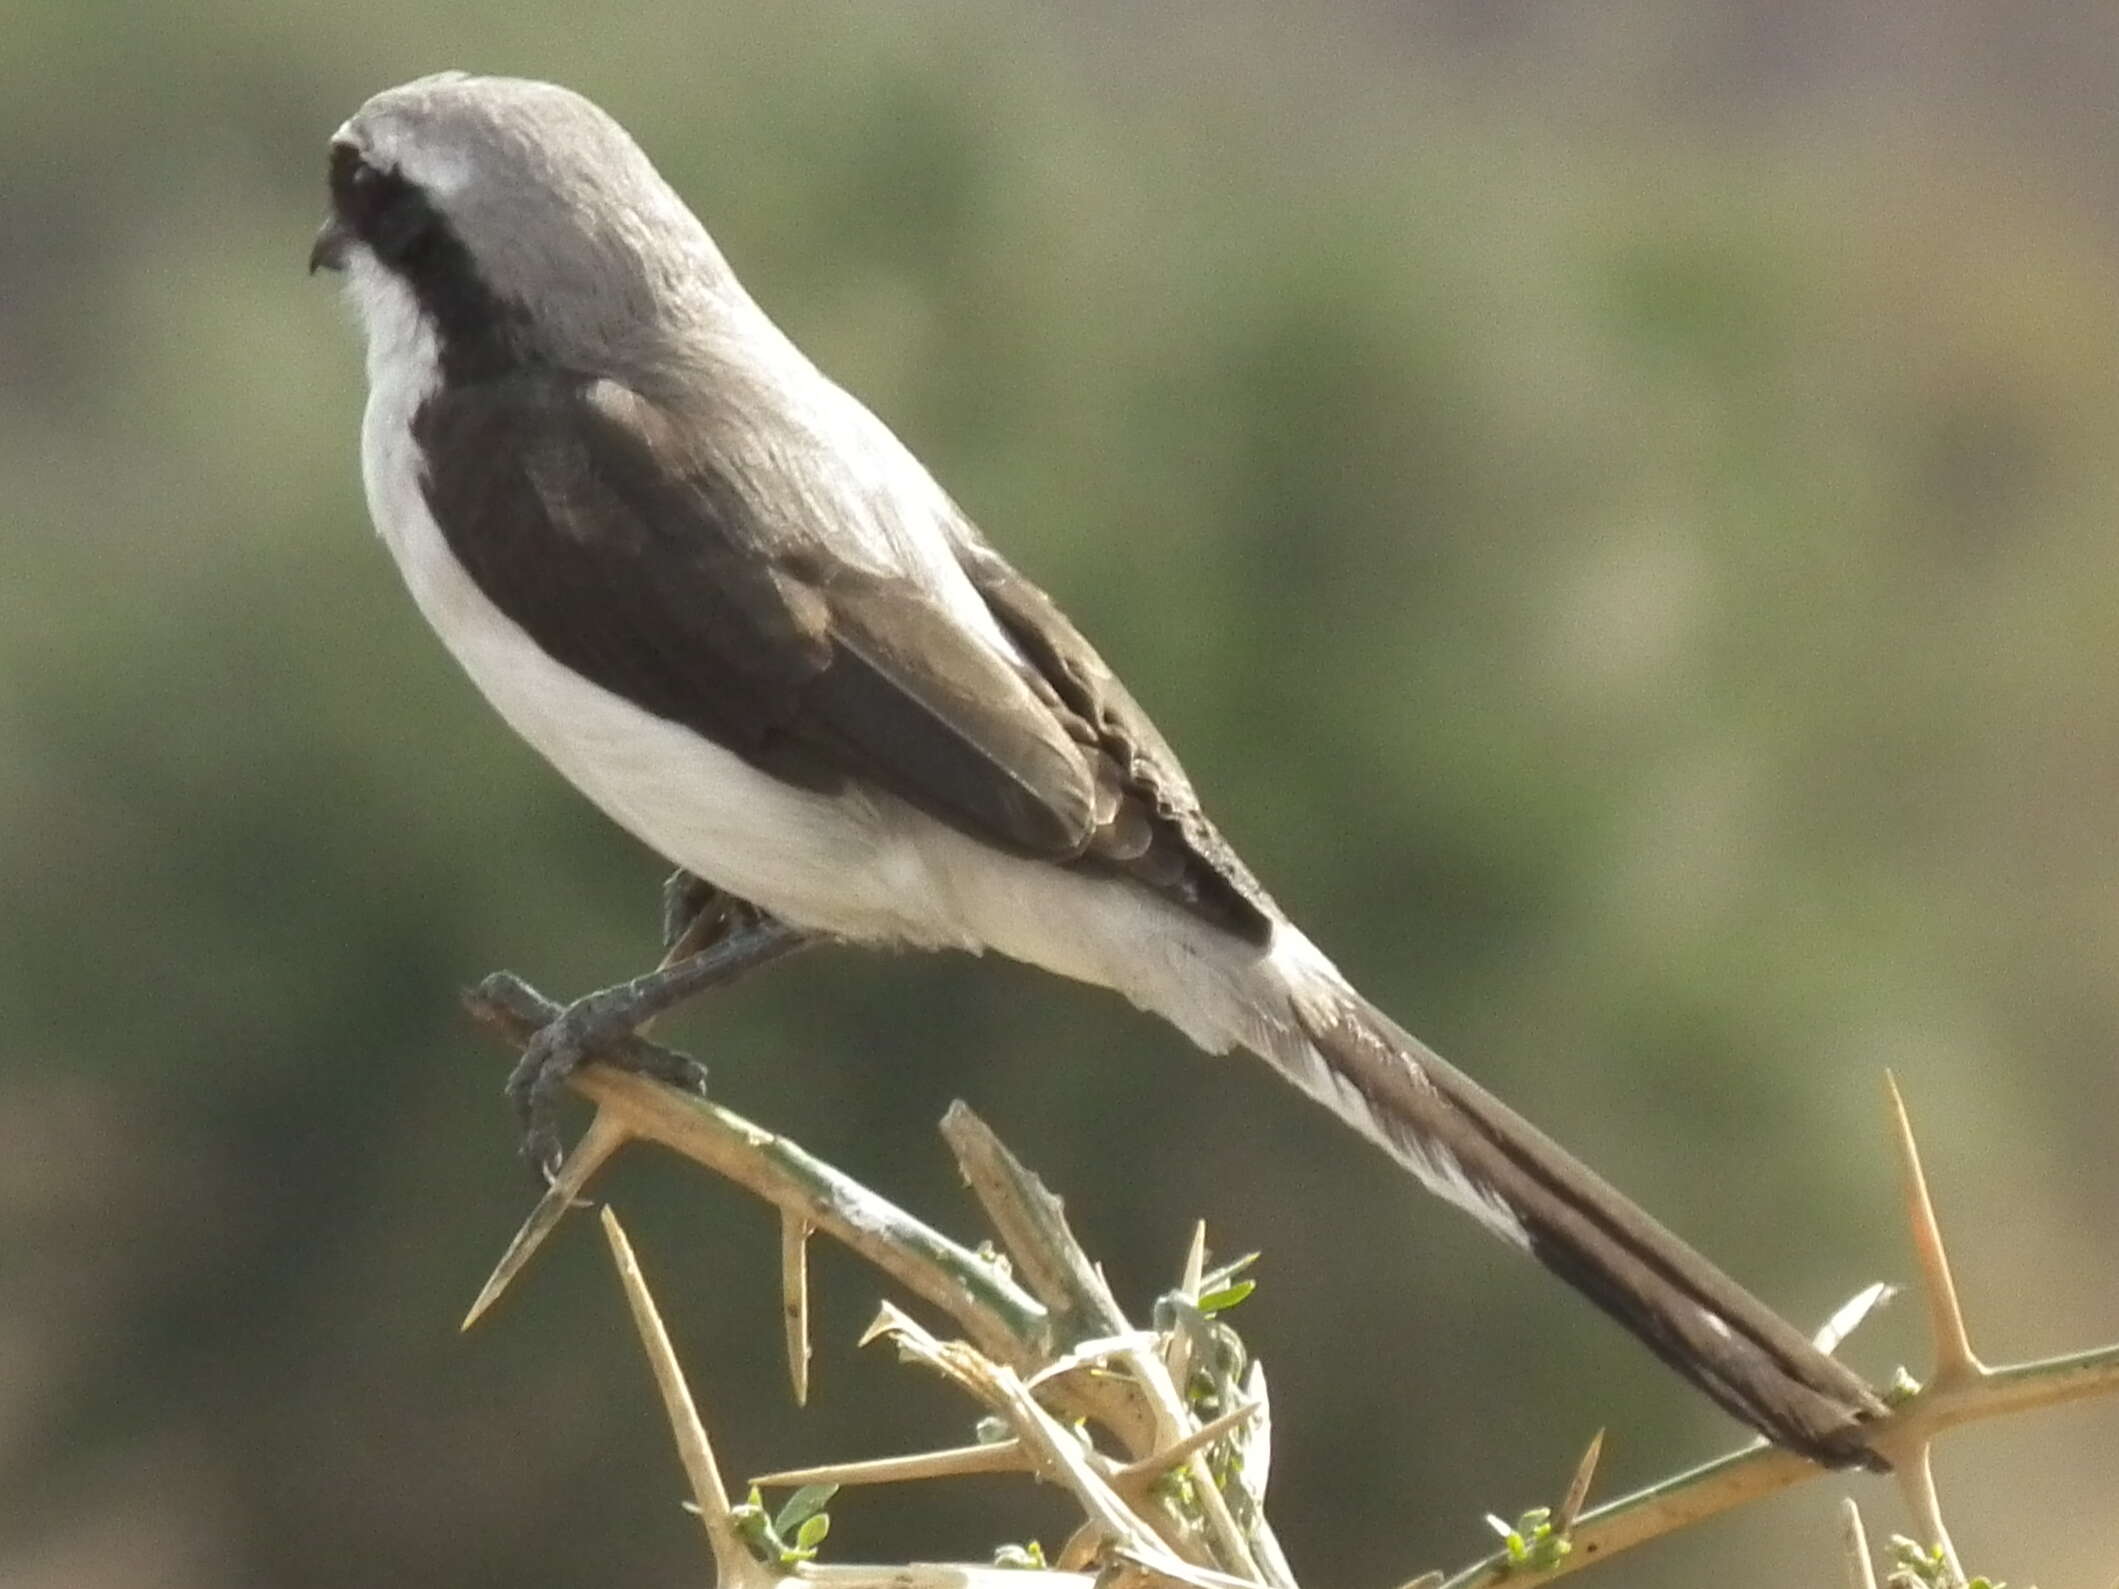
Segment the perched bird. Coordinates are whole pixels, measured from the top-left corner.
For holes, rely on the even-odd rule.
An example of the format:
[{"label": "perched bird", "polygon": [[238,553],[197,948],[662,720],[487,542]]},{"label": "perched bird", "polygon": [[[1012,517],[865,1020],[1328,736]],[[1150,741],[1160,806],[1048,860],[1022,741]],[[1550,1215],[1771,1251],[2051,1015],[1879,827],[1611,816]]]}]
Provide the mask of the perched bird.
[{"label": "perched bird", "polygon": [[[336,132],[329,149],[329,211],[310,265],[341,272],[366,337],[369,390],[360,450],[369,511],[421,611],[499,714],[611,817],[682,870],[750,908],[732,918],[741,958],[764,960],[811,939],[1001,953],[1123,994],[1213,1052],[1247,1048],[1352,1125],[1430,1189],[1581,1291],[1740,1420],[1823,1463],[1876,1465],[1863,1424],[1882,1409],[1868,1386],[1556,1145],[1372,1007],[1276,906],[1209,821],[1165,739],[1062,611],[999,555],[889,429],[796,350],[741,286],[704,228],[619,124],[581,96],[546,83],[445,72],[376,95]],[[534,1155],[550,1154],[556,1085],[594,1047],[727,969],[726,943],[573,1006],[533,1042],[515,1084]]]}]

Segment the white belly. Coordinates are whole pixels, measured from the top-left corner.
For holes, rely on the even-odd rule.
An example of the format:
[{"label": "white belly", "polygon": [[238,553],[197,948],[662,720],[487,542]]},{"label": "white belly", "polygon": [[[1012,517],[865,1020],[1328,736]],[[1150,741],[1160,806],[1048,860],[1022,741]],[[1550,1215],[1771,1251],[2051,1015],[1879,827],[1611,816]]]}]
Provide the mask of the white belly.
[{"label": "white belly", "polygon": [[670,861],[795,923],[862,940],[902,939],[932,946],[961,943],[923,884],[923,869],[872,798],[813,794],[772,778],[685,727],[655,716],[554,661],[483,594],[451,553],[419,489],[416,452],[400,403],[377,390],[364,425],[364,470],[371,511],[417,605],[460,664],[503,719],[611,817]]}]

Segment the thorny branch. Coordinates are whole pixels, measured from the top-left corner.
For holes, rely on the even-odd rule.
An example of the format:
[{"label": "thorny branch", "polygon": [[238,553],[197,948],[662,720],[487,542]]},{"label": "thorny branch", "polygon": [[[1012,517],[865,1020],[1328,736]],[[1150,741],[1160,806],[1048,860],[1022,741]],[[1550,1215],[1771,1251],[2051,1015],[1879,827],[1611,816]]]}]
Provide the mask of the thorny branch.
[{"label": "thorny branch", "polygon": [[[1015,1432],[1003,1464],[987,1449],[818,1470],[806,1482],[844,1483],[1010,1467],[1068,1486],[1083,1500],[1095,1539],[1094,1559],[1138,1583],[1253,1584],[1294,1589],[1294,1581],[1263,1517],[1247,1505],[1238,1519],[1208,1462],[1210,1448],[1235,1452],[1259,1407],[1222,1410],[1197,1405],[1169,1372],[1165,1338],[1131,1324],[1074,1238],[1059,1203],[966,1108],[953,1109],[943,1127],[966,1178],[996,1227],[1006,1262],[953,1242],[776,1135],[710,1103],[616,1069],[589,1067],[572,1084],[597,1106],[597,1117],[505,1255],[466,1323],[492,1305],[600,1166],[627,1140],[654,1139],[722,1174],[778,1208],[783,1222],[783,1302],[789,1321],[788,1353],[799,1390],[806,1376],[806,1268],[801,1253],[808,1230],[837,1239],[953,1320],[967,1341],[938,1344],[925,1358],[988,1404]],[[475,995],[470,1006],[483,1023],[520,1045],[557,1009],[520,986],[493,983],[505,996]],[[1067,1429],[1081,1419],[1101,1430],[1115,1449],[1085,1446]],[[900,1347],[932,1340],[904,1315],[893,1315]]]},{"label": "thorny branch", "polygon": [[[1932,1478],[1930,1454],[1935,1437],[1960,1425],[2119,1392],[2119,1346],[1991,1369],[1978,1362],[1965,1332],[1961,1307],[1908,1115],[1894,1078],[1887,1078],[1893,1133],[1901,1168],[1908,1223],[1928,1309],[1935,1364],[1927,1381],[1873,1426],[1872,1444],[1893,1462],[1895,1478],[1929,1545],[1940,1549],[1954,1584],[1966,1581],[1945,1527]],[[1572,1533],[1569,1551],[1546,1574],[1556,1577],[1770,1494],[1826,1475],[1827,1471],[1783,1451],[1757,1444],[1583,1513]],[[1444,1589],[1474,1589],[1513,1576],[1514,1566],[1504,1551],[1474,1564],[1448,1580]]]},{"label": "thorny branch", "polygon": [[[781,1471],[760,1484],[869,1484],[1004,1470],[1035,1473],[1074,1492],[1087,1518],[1042,1581],[1112,1589],[1171,1584],[1295,1589],[1295,1581],[1261,1512],[1267,1445],[1264,1381],[1255,1362],[1200,1363],[1228,1329],[1201,1330],[1204,1244],[1196,1237],[1177,1287],[1162,1306],[1176,1321],[1154,1332],[1132,1326],[1068,1228],[1061,1205],[963,1104],[953,1105],[942,1130],[1010,1260],[1007,1264],[950,1240],[783,1138],[709,1102],[622,1070],[591,1065],[569,1080],[598,1113],[504,1256],[464,1323],[473,1323],[529,1260],[604,1161],[630,1140],[654,1140],[741,1185],[780,1211],[788,1360],[797,1398],[807,1393],[807,1237],[814,1231],[837,1240],[955,1322],[966,1340],[943,1342],[888,1305],[877,1330],[996,1412],[1013,1434],[981,1446]],[[1960,1425],[2119,1391],[2119,1346],[1989,1369],[1973,1353],[1910,1125],[1893,1081],[1891,1099],[1909,1222],[1931,1323],[1936,1363],[1927,1381],[1874,1425],[1874,1445],[1887,1457],[1948,1583],[1964,1583],[1931,1478],[1929,1454],[1935,1436]],[[1593,1441],[1537,1554],[1526,1558],[1518,1542],[1448,1578],[1445,1589],[1556,1577],[1825,1473],[1799,1456],[1757,1444],[1585,1511],[1598,1445]],[[665,1402],[722,1581],[746,1589],[798,1582],[861,1589],[986,1589],[1003,1581],[994,1566],[769,1565],[741,1538],[707,1439],[622,1232],[606,1210],[604,1224]],[[519,1049],[559,1008],[518,983],[498,979],[466,1002],[479,1022]],[[1878,1287],[1840,1311],[1825,1333],[1827,1350],[1875,1301]],[[1115,1451],[1071,1431],[1077,1420],[1100,1429]],[[632,1038],[667,1073],[675,1056]]]}]

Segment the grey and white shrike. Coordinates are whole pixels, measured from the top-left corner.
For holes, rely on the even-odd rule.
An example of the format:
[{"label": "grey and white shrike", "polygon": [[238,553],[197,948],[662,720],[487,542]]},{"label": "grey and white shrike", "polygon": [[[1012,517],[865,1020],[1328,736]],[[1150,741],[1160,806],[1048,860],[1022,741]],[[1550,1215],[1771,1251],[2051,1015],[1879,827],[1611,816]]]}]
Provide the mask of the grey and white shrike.
[{"label": "grey and white shrike", "polygon": [[[1275,905],[1211,824],[1163,737],[1064,613],[999,555],[887,427],[813,365],[756,306],[695,216],[616,121],[577,94],[546,83],[445,73],[377,94],[336,132],[329,149],[330,211],[310,264],[341,272],[365,334],[369,389],[360,453],[369,512],[422,613],[500,715],[611,817],[682,870],[752,908],[737,917],[761,960],[810,939],[1002,953],[1123,994],[1211,1051],[1251,1050],[1495,1235],[1533,1255],[1744,1422],[1823,1463],[1878,1465],[1863,1424],[1883,1409],[1867,1385],[1534,1128],[1374,1009]],[[682,959],[534,1046],[518,1088],[536,1153],[549,1152],[553,1088],[615,1011],[625,1025],[689,990]]]}]

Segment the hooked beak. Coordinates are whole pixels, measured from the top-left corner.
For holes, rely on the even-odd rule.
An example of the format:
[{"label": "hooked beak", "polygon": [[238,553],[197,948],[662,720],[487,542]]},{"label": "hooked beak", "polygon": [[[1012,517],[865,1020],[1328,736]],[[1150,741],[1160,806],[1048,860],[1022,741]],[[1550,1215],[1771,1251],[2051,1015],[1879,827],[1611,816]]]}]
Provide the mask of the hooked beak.
[{"label": "hooked beak", "polygon": [[344,269],[347,253],[354,240],[352,234],[337,215],[327,218],[316,234],[308,259],[308,271],[312,276],[320,269],[336,272]]}]

